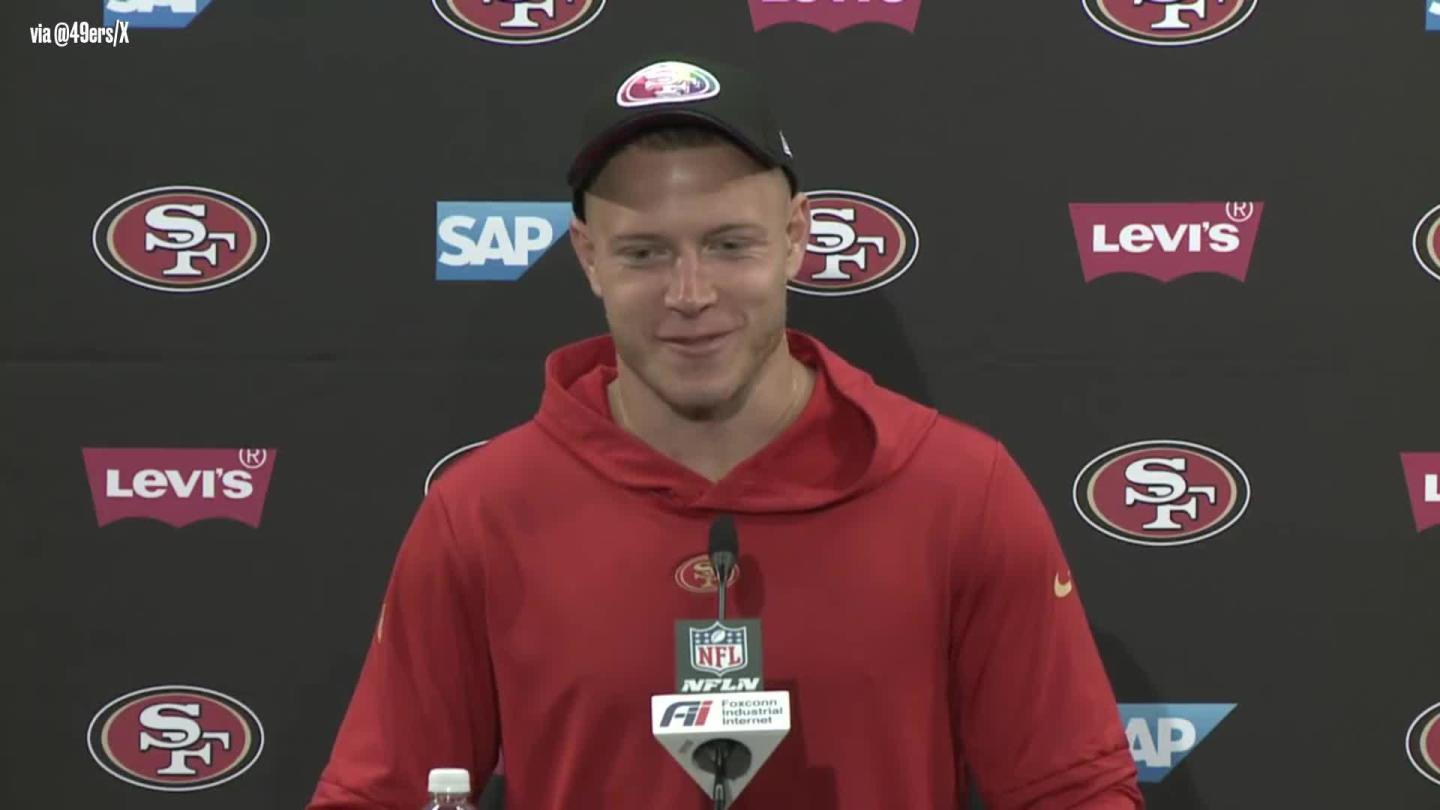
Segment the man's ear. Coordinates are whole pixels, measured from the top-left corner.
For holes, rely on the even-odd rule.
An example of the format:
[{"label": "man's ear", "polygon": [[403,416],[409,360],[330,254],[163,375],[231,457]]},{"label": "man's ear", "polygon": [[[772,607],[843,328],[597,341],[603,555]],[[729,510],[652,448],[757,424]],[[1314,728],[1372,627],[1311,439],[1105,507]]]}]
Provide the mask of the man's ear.
[{"label": "man's ear", "polygon": [[807,196],[802,192],[794,195],[791,200],[786,229],[787,241],[786,277],[793,281],[798,273],[806,253],[806,246],[809,242],[811,225],[810,204]]},{"label": "man's ear", "polygon": [[570,242],[594,295],[601,297],[601,289],[595,268],[595,246],[591,237],[588,224],[576,217],[572,217],[569,229]]}]

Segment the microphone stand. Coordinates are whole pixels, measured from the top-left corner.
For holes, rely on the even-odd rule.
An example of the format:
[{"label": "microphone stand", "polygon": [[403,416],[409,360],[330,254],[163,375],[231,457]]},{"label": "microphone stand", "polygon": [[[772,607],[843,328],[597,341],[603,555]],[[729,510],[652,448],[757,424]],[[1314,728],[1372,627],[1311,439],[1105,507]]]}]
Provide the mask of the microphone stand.
[{"label": "microphone stand", "polygon": [[[729,802],[725,782],[728,759],[734,744],[727,740],[717,740],[714,745],[715,775],[712,792],[714,810],[726,810]],[[718,606],[718,622],[725,622],[728,578],[733,562],[733,554],[726,551],[712,552],[712,568],[717,576]]]}]

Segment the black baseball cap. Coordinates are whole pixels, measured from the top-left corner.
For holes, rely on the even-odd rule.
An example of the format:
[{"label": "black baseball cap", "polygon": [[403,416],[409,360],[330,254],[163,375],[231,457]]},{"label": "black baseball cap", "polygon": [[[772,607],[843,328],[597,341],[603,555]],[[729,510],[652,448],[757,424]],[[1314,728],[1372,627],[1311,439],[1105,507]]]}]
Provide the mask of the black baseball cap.
[{"label": "black baseball cap", "polygon": [[658,126],[686,123],[708,125],[718,130],[768,168],[783,168],[794,194],[800,188],[791,150],[770,107],[763,85],[753,73],[733,65],[689,56],[665,55],[626,65],[598,83],[598,89],[583,115],[579,145],[566,176],[572,190],[575,215],[583,217],[583,194],[616,151],[639,134]]}]

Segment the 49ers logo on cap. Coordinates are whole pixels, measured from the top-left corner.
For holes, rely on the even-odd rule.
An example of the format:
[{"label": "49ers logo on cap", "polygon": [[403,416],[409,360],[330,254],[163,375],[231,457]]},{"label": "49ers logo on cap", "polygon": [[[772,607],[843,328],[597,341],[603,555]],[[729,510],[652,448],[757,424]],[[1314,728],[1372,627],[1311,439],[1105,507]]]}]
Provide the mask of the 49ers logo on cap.
[{"label": "49ers logo on cap", "polygon": [[1411,763],[1424,777],[1440,785],[1440,703],[1430,707],[1414,719],[1407,733],[1406,748]]},{"label": "49ers logo on cap", "polygon": [[1433,277],[1440,281],[1440,206],[1436,206],[1423,217],[1416,227],[1413,239],[1415,255],[1423,268]]},{"label": "49ers logo on cap", "polygon": [[234,283],[252,272],[264,260],[270,241],[268,227],[258,211],[237,197],[207,188],[188,186],[164,186],[135,193],[113,204],[101,214],[94,227],[92,239],[97,256],[114,273],[129,282],[153,290],[184,293],[211,290]]},{"label": "49ers logo on cap", "polygon": [[1077,476],[1074,486],[1074,502],[1082,517],[1100,532],[1129,543],[1154,546],[1177,546],[1205,540],[1233,526],[1247,508],[1250,496],[1249,480],[1236,462],[1219,452],[1199,444],[1175,440],[1153,440],[1134,443],[1107,451],[1091,461]]},{"label": "49ers logo on cap", "polygon": [[539,44],[570,36],[591,23],[603,9],[606,0],[432,0],[432,5],[446,22],[467,35],[498,44],[517,45]]},{"label": "49ers logo on cap", "polygon": [[711,72],[690,63],[671,61],[666,61],[650,65],[632,74],[617,91],[616,101],[619,106],[630,108],[669,103],[693,102],[717,96],[720,91],[720,82]]},{"label": "49ers logo on cap", "polygon": [[88,731],[89,749],[97,763],[111,775],[130,784],[159,791],[177,792],[201,790],[219,785],[236,778],[255,763],[263,748],[263,729],[256,715],[246,706],[228,695],[193,686],[161,686],[136,691],[111,701],[93,717]]},{"label": "49ers logo on cap", "polygon": [[818,296],[842,296],[869,292],[892,282],[909,269],[918,255],[919,233],[913,221],[898,207],[878,197],[846,190],[807,191],[811,215],[811,232],[800,270],[788,286],[791,291]]},{"label": "49ers logo on cap", "polygon": [[1190,45],[1210,40],[1232,31],[1244,22],[1255,9],[1257,0],[1082,0],[1083,6],[1093,21],[1107,31],[1126,40],[1148,45],[1167,46]]}]

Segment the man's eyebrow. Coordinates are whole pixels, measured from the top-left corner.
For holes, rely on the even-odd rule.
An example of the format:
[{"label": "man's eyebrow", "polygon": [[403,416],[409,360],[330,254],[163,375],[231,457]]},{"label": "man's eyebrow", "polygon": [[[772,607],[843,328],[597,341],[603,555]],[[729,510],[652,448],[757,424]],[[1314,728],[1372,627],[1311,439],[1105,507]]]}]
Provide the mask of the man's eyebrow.
[{"label": "man's eyebrow", "polygon": [[[756,223],[737,222],[725,224],[712,229],[705,234],[707,238],[735,232],[756,233],[764,233],[764,227]],[[632,232],[618,234],[611,238],[613,242],[664,242],[669,238],[662,234],[646,232]]]}]

